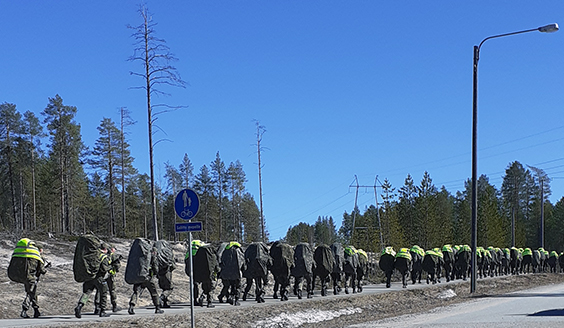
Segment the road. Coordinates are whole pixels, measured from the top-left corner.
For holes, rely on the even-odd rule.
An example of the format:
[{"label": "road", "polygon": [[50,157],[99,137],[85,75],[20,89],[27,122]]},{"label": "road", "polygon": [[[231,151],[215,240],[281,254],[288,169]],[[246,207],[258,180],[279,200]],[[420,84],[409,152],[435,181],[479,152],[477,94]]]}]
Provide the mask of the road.
[{"label": "road", "polygon": [[[52,316],[46,315],[36,319],[32,318],[28,319],[19,318],[13,319],[4,319],[0,320],[0,327],[17,327],[42,326],[68,324],[83,322],[97,322],[123,318],[129,316],[126,308],[116,313],[108,312],[112,315],[107,318],[101,318],[91,312],[93,308],[92,304],[88,304],[85,308],[90,310],[83,311],[81,319],[76,318],[74,314],[64,315],[54,315]],[[367,285],[363,286],[363,291],[360,295],[371,294],[376,294],[402,290],[401,283],[392,283],[391,288],[385,288],[384,284]],[[169,314],[190,313],[190,303],[186,304],[175,304],[170,308],[165,309],[165,315]],[[241,303],[241,308],[252,306],[261,306],[271,304],[280,303],[280,300],[267,297],[264,304],[257,304],[253,298]],[[227,309],[234,306],[227,303],[220,303],[214,301],[215,308],[209,309],[206,307],[194,307],[195,313],[207,311],[216,311],[219,309]],[[135,309],[135,316],[155,316],[154,311],[154,307],[139,307]],[[410,285],[408,289],[414,289],[425,288],[433,285],[422,284]],[[344,291],[337,295],[333,295],[331,289],[329,294],[326,299],[345,297]],[[298,300],[295,296],[291,296],[287,302],[307,302],[305,295],[302,300]],[[313,299],[321,298],[319,290],[316,290]],[[33,314],[32,310],[27,312]],[[69,308],[69,313],[73,310]]]},{"label": "road", "polygon": [[491,297],[481,298],[447,307],[435,309],[429,313],[412,315],[400,316],[383,320],[349,326],[348,328],[399,327],[437,328],[446,327],[510,327],[514,328],[549,327],[564,327],[564,284],[558,284]]}]

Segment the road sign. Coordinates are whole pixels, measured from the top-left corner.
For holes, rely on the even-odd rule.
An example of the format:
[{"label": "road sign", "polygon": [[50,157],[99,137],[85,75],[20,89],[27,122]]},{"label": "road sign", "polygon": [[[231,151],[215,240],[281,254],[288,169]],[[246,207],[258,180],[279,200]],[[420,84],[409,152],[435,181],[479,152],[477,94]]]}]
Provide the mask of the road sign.
[{"label": "road sign", "polygon": [[175,226],[175,232],[197,232],[202,231],[202,222],[187,222],[185,223],[176,223]]},{"label": "road sign", "polygon": [[199,209],[199,198],[197,194],[193,190],[189,189],[184,189],[179,192],[176,197],[175,202],[175,210],[178,216],[182,219],[187,220],[191,220],[197,213]]}]

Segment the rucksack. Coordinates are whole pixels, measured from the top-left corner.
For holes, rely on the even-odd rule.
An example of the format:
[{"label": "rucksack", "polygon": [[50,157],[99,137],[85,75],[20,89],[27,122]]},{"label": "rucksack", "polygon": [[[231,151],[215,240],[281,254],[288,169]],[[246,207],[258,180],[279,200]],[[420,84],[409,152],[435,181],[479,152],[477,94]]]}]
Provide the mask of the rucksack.
[{"label": "rucksack", "polygon": [[36,247],[34,242],[26,238],[23,238],[19,240],[13,253],[8,267],[8,275],[9,279],[15,282],[21,283],[25,283],[28,279],[29,263],[28,259],[35,259],[43,262],[38,248]]},{"label": "rucksack", "polygon": [[[212,280],[219,269],[216,255],[211,245],[203,245],[198,248],[197,253],[193,256],[194,268],[193,267],[194,280],[196,282],[206,282]],[[189,256],[185,260],[185,271],[188,276],[190,275],[190,269]]]},{"label": "rucksack", "polygon": [[300,277],[313,273],[314,264],[313,252],[311,246],[307,243],[299,243],[295,248],[294,252],[294,256],[295,266],[292,270],[292,275],[296,277]]},{"label": "rucksack", "polygon": [[74,279],[78,282],[83,282],[91,280],[95,278],[98,272],[102,260],[100,247],[101,243],[100,239],[94,235],[90,234],[79,236],[74,254],[73,267]]},{"label": "rucksack", "polygon": [[150,280],[151,276],[151,270],[152,252],[153,245],[152,241],[144,238],[136,238],[131,246],[125,272],[125,281],[129,284],[138,284]]},{"label": "rucksack", "polygon": [[159,275],[164,275],[168,271],[170,267],[174,266],[174,256],[173,252],[172,247],[166,240],[159,240],[155,242],[155,246],[157,250],[156,254],[157,256],[157,263],[159,267]]}]

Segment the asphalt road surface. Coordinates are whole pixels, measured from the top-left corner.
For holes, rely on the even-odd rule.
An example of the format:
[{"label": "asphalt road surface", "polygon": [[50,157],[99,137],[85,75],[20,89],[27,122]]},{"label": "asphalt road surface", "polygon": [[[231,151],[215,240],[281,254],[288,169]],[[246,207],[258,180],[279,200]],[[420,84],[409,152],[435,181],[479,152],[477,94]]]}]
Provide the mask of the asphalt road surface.
[{"label": "asphalt road surface", "polygon": [[[108,312],[112,315],[106,319],[92,314],[93,306],[90,301],[83,309],[81,319],[75,318],[73,309],[69,309],[69,315],[46,315],[36,319],[32,318],[28,319],[19,318],[13,319],[4,319],[0,320],[0,327],[18,327],[41,326],[63,324],[69,324],[88,321],[91,322],[96,322],[122,318],[129,316],[126,308],[116,313]],[[363,292],[359,295],[374,294],[402,290],[401,282],[394,282],[390,288],[385,288],[385,284],[367,285],[363,286]],[[169,314],[190,313],[191,309],[190,304],[173,304],[171,308],[163,309],[165,311],[164,315]],[[213,303],[216,308],[209,309],[205,307],[194,306],[194,313],[199,313],[205,311],[213,311],[219,309],[226,309],[234,306],[227,303],[219,303],[216,299]],[[155,316],[154,311],[154,307],[135,307],[135,316]],[[254,301],[254,297],[250,297],[246,302],[241,301],[241,307],[256,306],[262,306]],[[280,299],[273,299],[271,294],[266,296],[264,304],[272,304],[281,303]],[[326,299],[345,297],[344,290],[338,295],[333,295],[332,289],[329,289],[329,295],[324,298]],[[408,289],[415,289],[424,288],[431,285],[421,284],[409,285]],[[301,301],[292,295],[287,302],[307,302],[305,295]],[[313,299],[317,299],[321,298],[319,290],[316,290]],[[29,309],[28,314],[33,314],[33,310]],[[149,294],[145,290],[144,294]],[[142,298],[147,296],[143,295]]]},{"label": "asphalt road surface", "polygon": [[397,327],[440,328],[445,327],[503,327],[521,328],[542,327],[564,327],[564,283],[506,294],[500,296],[479,298],[472,301],[436,309],[428,313],[402,316],[361,324],[349,326],[348,328]]}]

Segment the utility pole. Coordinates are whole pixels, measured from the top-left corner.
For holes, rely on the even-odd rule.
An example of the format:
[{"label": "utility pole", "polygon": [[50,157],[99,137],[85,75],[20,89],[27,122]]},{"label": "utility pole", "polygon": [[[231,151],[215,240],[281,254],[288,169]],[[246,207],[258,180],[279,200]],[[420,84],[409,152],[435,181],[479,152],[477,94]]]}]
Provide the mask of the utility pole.
[{"label": "utility pole", "polygon": [[[376,184],[378,180],[378,176],[376,176],[375,179],[374,187],[375,197],[376,206],[378,222],[379,231],[380,243],[381,248],[383,248],[384,247],[382,230],[381,226],[381,222],[379,208],[378,203],[377,186]],[[380,182],[380,187],[382,186]]]},{"label": "utility pole", "polygon": [[[352,241],[355,229],[367,229],[367,227],[356,227],[356,212],[358,196],[358,192],[359,188],[374,188],[376,207],[377,213],[380,242],[381,247],[383,247],[383,237],[381,227],[381,223],[379,210],[377,197],[377,187],[382,187],[376,185],[376,181],[378,181],[378,176],[376,176],[374,185],[370,186],[359,185],[358,179],[356,175],[349,188],[354,187],[356,188],[355,197],[355,201],[353,213],[353,221],[350,240]],[[352,183],[356,182],[356,184]]]},{"label": "utility pole", "polygon": [[540,211],[541,215],[540,230],[541,228],[540,234],[541,242],[541,246],[544,250],[544,187],[543,185],[544,177],[540,177],[541,200],[541,207]]},{"label": "utility pole", "polygon": [[[355,198],[355,202],[353,210],[353,221],[351,230],[351,234],[349,242],[352,242],[354,231],[355,229],[356,213],[357,204],[358,194],[359,185],[358,180],[356,175],[355,174],[356,187]],[[350,188],[352,185],[348,187]]]}]

